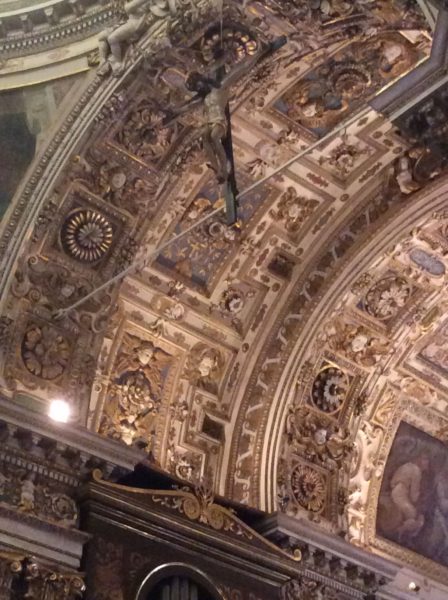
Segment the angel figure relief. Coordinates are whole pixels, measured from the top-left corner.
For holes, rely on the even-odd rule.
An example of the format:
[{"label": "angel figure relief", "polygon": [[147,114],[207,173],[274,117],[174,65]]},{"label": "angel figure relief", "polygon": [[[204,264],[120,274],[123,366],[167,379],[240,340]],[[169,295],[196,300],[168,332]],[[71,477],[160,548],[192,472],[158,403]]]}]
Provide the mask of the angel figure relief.
[{"label": "angel figure relief", "polygon": [[325,331],[322,336],[322,341],[327,342],[330,348],[335,352],[340,353],[350,360],[365,367],[371,367],[376,365],[381,359],[389,353],[390,349],[390,342],[373,335],[366,327],[358,324],[345,322],[340,318],[335,318],[327,324]]},{"label": "angel figure relief", "polygon": [[109,389],[105,408],[99,432],[122,441],[129,445],[134,444],[142,448],[148,446],[154,428],[156,416],[159,412],[162,401],[164,384],[173,361],[173,357],[150,341],[143,341],[136,337],[129,334],[125,334],[115,365],[115,377]]},{"label": "angel figure relief", "polygon": [[302,452],[308,460],[322,465],[331,470],[347,468],[349,459],[354,448],[352,437],[349,430],[344,427],[340,427],[337,423],[320,415],[315,414],[304,406],[297,407],[293,405],[289,409],[285,426],[285,430],[289,444],[295,451]]}]

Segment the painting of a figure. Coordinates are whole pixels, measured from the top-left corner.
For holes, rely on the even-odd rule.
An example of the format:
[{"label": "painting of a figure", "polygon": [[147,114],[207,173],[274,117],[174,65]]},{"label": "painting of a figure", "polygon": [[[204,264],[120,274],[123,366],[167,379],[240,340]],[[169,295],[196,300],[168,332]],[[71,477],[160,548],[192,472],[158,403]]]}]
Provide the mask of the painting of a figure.
[{"label": "painting of a figure", "polygon": [[395,438],[387,462],[379,498],[376,527],[378,535],[448,567],[448,447],[438,440],[402,421]]}]

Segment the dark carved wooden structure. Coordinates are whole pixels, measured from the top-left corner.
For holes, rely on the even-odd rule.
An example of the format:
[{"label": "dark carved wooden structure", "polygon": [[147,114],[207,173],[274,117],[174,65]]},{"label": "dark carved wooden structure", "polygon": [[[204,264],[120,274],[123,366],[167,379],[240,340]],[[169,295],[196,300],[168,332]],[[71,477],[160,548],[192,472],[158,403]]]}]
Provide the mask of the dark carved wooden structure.
[{"label": "dark carved wooden structure", "polygon": [[280,549],[260,535],[247,524],[260,518],[262,514],[243,507],[235,507],[216,501],[208,489],[201,485],[194,488],[183,483],[181,488],[174,480],[151,469],[141,468],[118,485],[101,480],[98,473],[82,493],[83,526],[93,536],[87,547],[85,566],[87,581],[88,597],[97,600],[207,600],[272,600],[282,597],[285,585],[297,574],[297,565],[292,556]]}]

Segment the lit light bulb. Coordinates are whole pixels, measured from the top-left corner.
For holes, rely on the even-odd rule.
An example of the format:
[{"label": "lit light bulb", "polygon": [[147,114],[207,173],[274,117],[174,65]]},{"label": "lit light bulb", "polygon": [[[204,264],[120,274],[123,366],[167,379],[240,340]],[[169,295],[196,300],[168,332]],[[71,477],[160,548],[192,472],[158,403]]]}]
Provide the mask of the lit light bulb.
[{"label": "lit light bulb", "polygon": [[408,586],[409,590],[412,591],[417,592],[420,590],[420,586],[416,583],[413,581],[411,581]]},{"label": "lit light bulb", "polygon": [[53,420],[58,422],[67,423],[70,418],[71,410],[69,405],[66,401],[58,399],[59,400],[53,400],[50,405],[49,410],[49,417]]}]

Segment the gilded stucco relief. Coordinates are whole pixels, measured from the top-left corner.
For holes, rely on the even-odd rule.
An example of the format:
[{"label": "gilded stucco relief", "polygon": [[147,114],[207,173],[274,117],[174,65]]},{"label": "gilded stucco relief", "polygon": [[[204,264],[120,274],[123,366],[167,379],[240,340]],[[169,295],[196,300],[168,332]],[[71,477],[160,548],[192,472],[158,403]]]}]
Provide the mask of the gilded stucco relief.
[{"label": "gilded stucco relief", "polygon": [[[443,346],[444,333],[443,313],[446,257],[444,251],[434,243],[436,233],[440,231],[444,213],[437,213],[390,249],[356,280],[351,292],[337,302],[337,310],[322,327],[312,351],[334,352],[330,371],[331,376],[322,381],[322,365],[309,362],[298,374],[296,398],[286,415],[283,447],[278,469],[279,508],[293,515],[305,509],[313,520],[331,521],[352,543],[394,556],[414,566],[426,556],[425,568],[437,577],[443,577],[443,568],[434,563],[445,564],[444,545],[444,478],[447,398],[437,349]],[[347,379],[342,377],[342,366],[346,371],[349,364],[356,365],[363,374],[352,408],[348,406]],[[350,416],[349,435],[344,439],[343,430],[334,428],[328,417],[344,410],[339,399],[342,395]],[[312,397],[317,385],[328,399],[317,406]],[[425,259],[417,266],[415,258],[429,254],[430,248],[432,261]],[[302,388],[311,390],[311,400],[299,396]],[[310,414],[307,404],[319,409],[320,416]],[[336,477],[339,484],[333,486],[325,480]],[[435,514],[439,520],[434,527]]]},{"label": "gilded stucco relief", "polygon": [[[379,548],[375,532],[376,504],[387,458],[398,422],[420,401],[428,415],[437,414],[424,431],[443,431],[445,402],[442,310],[446,270],[446,214],[427,222],[434,210],[425,206],[408,151],[414,144],[399,134],[387,119],[372,110],[265,182],[259,182],[384,87],[428,56],[431,40],[418,8],[405,2],[329,2],[247,2],[244,8],[224,5],[225,30],[224,64],[239,64],[270,39],[279,22],[291,40],[273,59],[260,64],[234,88],[231,102],[237,178],[240,191],[258,185],[242,196],[238,224],[230,228],[216,211],[224,202],[201,146],[201,116],[194,110],[167,126],[172,110],[190,97],[184,83],[193,67],[206,74],[217,39],[214,3],[198,0],[194,19],[181,21],[163,1],[158,12],[148,8],[146,32],[129,29],[118,50],[111,43],[114,30],[104,33],[101,66],[76,99],[64,125],[17,202],[17,214],[4,225],[0,248],[3,258],[10,238],[23,238],[20,255],[5,277],[7,288],[0,327],[1,351],[6,358],[1,387],[12,400],[22,393],[41,408],[62,392],[71,404],[78,424],[145,453],[148,459],[182,479],[208,478],[216,490],[240,502],[312,519],[359,545]],[[431,171],[432,201],[440,207],[445,200]],[[133,266],[121,286],[107,283],[125,270]],[[43,173],[49,173],[40,189],[34,188]],[[100,285],[101,291],[72,308]],[[16,232],[18,218],[24,226]]]}]

